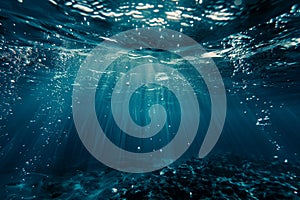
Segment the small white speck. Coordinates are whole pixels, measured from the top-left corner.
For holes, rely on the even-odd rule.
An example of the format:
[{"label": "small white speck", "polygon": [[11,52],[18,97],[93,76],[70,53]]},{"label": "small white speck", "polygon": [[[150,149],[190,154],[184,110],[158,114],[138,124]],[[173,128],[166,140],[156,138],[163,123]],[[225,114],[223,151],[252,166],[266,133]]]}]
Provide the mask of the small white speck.
[{"label": "small white speck", "polygon": [[49,0],[49,2],[55,5],[58,5],[56,4],[58,3],[53,0]]}]

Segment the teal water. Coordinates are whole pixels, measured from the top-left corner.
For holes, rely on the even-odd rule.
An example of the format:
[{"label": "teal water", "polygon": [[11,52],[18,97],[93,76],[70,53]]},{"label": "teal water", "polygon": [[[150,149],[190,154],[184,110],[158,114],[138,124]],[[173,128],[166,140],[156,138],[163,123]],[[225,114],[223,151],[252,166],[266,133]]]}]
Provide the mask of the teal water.
[{"label": "teal water", "polygon": [[[210,155],[214,155],[230,153],[244,157],[251,156],[294,164],[299,161],[300,145],[299,105],[300,93],[300,7],[298,1],[258,1],[254,0],[216,1],[207,0],[191,1],[187,0],[159,1],[77,1],[51,0],[47,1],[21,0],[2,1],[0,7],[0,61],[0,172],[4,183],[15,182],[21,188],[30,180],[54,174],[62,174],[75,170],[86,172],[97,169],[105,171],[106,167],[89,154],[79,139],[73,120],[72,111],[72,92],[77,72],[82,62],[99,43],[122,31],[144,27],[156,27],[167,28],[186,34],[204,47],[207,52],[206,56],[213,59],[223,78],[227,97],[227,112],[225,124],[220,138]],[[178,102],[172,93],[165,88],[158,88],[154,85],[139,90],[132,98],[130,111],[133,118],[140,126],[149,123],[149,118],[144,117],[148,104],[162,103],[166,108],[170,108],[168,116],[170,127],[166,127],[151,141],[142,141],[120,132],[113,120],[104,121],[104,112],[109,114],[110,110],[102,105],[109,105],[109,93],[114,80],[113,75],[119,73],[120,61],[114,68],[114,74],[105,76],[106,81],[99,83],[97,96],[99,120],[107,128],[109,138],[124,149],[134,152],[148,152],[162,147],[172,140],[178,126],[179,117]],[[195,78],[193,71],[183,69],[183,74],[193,85],[199,96],[203,113],[196,141],[184,157],[196,156],[209,123],[210,111],[207,90],[204,83]],[[187,65],[184,60],[163,52],[150,52],[145,51],[130,55],[127,62],[142,62],[149,59],[156,60],[176,68]],[[168,97],[168,101],[163,101],[158,98],[158,93]],[[13,192],[6,190],[6,195]],[[106,186],[112,188],[112,183]],[[147,100],[140,104],[142,99]],[[115,179],[117,175],[111,174]]]}]

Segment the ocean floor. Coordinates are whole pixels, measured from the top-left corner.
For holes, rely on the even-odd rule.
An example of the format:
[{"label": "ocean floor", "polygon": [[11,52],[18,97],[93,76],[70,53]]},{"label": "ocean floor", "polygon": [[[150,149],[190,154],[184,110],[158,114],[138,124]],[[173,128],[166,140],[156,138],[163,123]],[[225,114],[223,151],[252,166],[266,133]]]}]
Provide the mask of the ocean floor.
[{"label": "ocean floor", "polygon": [[186,161],[179,165],[170,166],[158,171],[151,173],[137,175],[124,173],[109,169],[94,171],[75,171],[64,174],[57,175],[29,173],[24,181],[19,181],[7,183],[3,183],[1,189],[5,199],[114,199],[273,199],[300,199],[300,169],[299,165],[286,162],[278,159],[268,160],[249,158],[244,158],[227,154],[213,156],[203,159],[193,159]]}]

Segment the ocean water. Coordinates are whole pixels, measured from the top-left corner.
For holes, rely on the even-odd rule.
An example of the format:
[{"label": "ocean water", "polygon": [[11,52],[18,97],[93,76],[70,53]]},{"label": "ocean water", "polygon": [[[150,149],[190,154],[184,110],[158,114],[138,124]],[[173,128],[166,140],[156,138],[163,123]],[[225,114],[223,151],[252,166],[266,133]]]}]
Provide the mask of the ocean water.
[{"label": "ocean water", "polygon": [[[300,199],[300,122],[300,5],[298,1],[218,0],[123,1],[69,0],[2,0],[0,6],[0,135],[0,199],[173,199]],[[170,29],[190,37],[202,46],[206,52],[201,56],[214,62],[222,77],[226,94],[226,117],[221,135],[211,152],[203,159],[198,159],[198,152],[203,142],[212,116],[210,95],[206,83],[183,57],[165,51],[149,49],[137,49],[114,61],[97,85],[95,96],[95,107],[97,119],[110,141],[124,150],[136,153],[145,153],[161,149],[175,138],[181,120],[180,102],[169,88],[154,84],[146,85],[137,89],[129,101],[129,114],[135,123],[143,127],[152,121],[147,113],[152,104],[160,104],[165,108],[167,120],[160,132],[149,140],[135,137],[127,134],[119,128],[112,115],[111,107],[111,97],[118,78],[136,66],[147,62],[161,63],[179,71],[191,85],[197,96],[201,113],[197,135],[181,158],[170,165],[152,172],[135,174],[123,172],[108,167],[89,153],[79,136],[74,120],[73,106],[74,88],[78,87],[77,76],[85,60],[98,45],[123,32],[147,27]],[[154,74],[157,80],[168,80],[171,76],[162,72]],[[118,155],[110,155],[104,147],[102,151],[117,161],[123,159]],[[186,133],[196,120],[191,118]],[[109,57],[114,58],[114,52],[110,52]],[[186,111],[194,114],[195,109]],[[86,75],[87,80],[94,78]]]}]

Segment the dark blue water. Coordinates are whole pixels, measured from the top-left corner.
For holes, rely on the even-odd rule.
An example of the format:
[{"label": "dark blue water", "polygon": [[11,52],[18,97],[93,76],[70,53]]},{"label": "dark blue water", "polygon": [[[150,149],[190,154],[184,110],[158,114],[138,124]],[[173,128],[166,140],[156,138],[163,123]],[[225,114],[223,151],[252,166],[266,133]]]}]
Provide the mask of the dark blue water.
[{"label": "dark blue water", "polygon": [[[101,188],[108,188],[115,194],[115,182],[121,175],[115,171],[111,171],[89,154],[79,138],[73,121],[72,108],[72,92],[77,72],[90,51],[101,42],[118,33],[135,28],[150,27],[168,28],[186,34],[204,47],[207,52],[206,56],[212,58],[221,73],[225,85],[227,100],[227,112],[226,119],[220,139],[209,156],[228,154],[276,161],[286,174],[284,164],[298,166],[300,157],[300,104],[300,4],[295,0],[285,1],[278,0],[270,1],[242,0],[229,1],[215,0],[132,1],[56,0],[43,1],[25,0],[2,0],[0,6],[0,112],[0,165],[1,181],[4,189],[0,194],[5,199],[42,198],[43,191],[31,191],[29,182],[34,181],[38,182],[45,177],[59,174],[63,175],[72,171],[88,172],[95,170],[100,173],[110,171],[107,176],[99,179],[102,184]],[[127,150],[139,152],[140,145],[145,145],[140,152],[146,152],[160,148],[169,142],[175,136],[171,134],[164,135],[163,131],[150,142],[140,142],[132,137],[129,143],[126,135],[119,136],[113,133],[120,133],[113,121],[102,121],[101,113],[110,112],[101,105],[109,105],[109,101],[99,94],[97,98],[98,103],[99,121],[110,130],[108,137],[116,144]],[[131,115],[138,124],[143,125],[149,123],[149,118],[143,117],[146,111],[140,112],[148,103],[139,104],[141,97],[147,102],[160,103],[167,108],[179,107],[175,96],[165,88],[160,88],[159,93],[168,97],[167,103],[150,99],[158,93],[149,92],[142,96],[147,89],[151,90],[152,86],[141,88],[132,99]],[[207,93],[204,85],[195,81],[193,72],[183,71],[184,75],[193,82],[198,93],[203,95],[201,104],[203,108],[202,123],[199,129],[198,142],[183,157],[195,156],[207,129],[210,114]],[[151,57],[159,59],[176,69],[185,62],[179,58],[153,51]],[[165,132],[175,132],[178,124],[180,112],[168,116],[171,125]],[[149,58],[149,53],[139,52],[131,59],[138,63]],[[98,88],[109,88],[99,91],[109,93],[114,81],[105,84],[99,82]],[[299,185],[291,187],[297,200]],[[97,197],[101,199],[112,194],[100,193]],[[68,195],[62,198],[81,198]],[[231,163],[230,156],[224,162]],[[87,194],[84,197],[95,199]],[[168,196],[162,194],[161,198]]]}]

